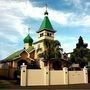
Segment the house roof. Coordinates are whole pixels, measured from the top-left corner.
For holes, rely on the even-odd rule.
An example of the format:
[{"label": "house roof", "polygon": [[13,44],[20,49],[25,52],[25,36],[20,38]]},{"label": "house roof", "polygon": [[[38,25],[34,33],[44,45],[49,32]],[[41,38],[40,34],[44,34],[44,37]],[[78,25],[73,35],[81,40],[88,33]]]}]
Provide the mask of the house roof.
[{"label": "house roof", "polygon": [[[14,52],[14,53],[10,55],[6,58],[3,60],[2,61],[2,62],[11,61],[12,61],[19,57],[20,53],[24,51],[24,49],[20,50],[16,52]],[[30,52],[30,51],[34,50],[34,47],[31,47],[26,50],[29,54]]]},{"label": "house roof", "polygon": [[52,32],[55,32],[53,28],[49,19],[48,16],[45,16],[43,21],[38,31],[36,32],[38,33],[44,30]]}]

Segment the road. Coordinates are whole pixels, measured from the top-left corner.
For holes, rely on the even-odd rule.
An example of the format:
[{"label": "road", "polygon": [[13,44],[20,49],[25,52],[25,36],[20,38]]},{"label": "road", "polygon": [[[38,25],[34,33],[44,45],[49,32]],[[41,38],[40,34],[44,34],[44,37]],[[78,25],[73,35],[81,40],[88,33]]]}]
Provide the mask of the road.
[{"label": "road", "polygon": [[70,85],[64,85],[50,86],[34,86],[26,87],[22,87],[18,84],[17,84],[16,80],[11,80],[0,78],[0,90],[4,90],[2,89],[6,90],[4,89],[8,90],[12,89],[10,90],[23,90],[21,89],[26,90],[90,90],[90,84],[84,84]]}]

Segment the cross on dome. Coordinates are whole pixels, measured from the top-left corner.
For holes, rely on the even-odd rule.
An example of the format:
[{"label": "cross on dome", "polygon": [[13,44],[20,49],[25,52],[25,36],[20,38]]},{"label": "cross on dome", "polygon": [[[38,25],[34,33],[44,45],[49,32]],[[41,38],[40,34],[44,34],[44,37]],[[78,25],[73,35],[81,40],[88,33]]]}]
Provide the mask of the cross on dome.
[{"label": "cross on dome", "polygon": [[30,26],[28,29],[28,35],[30,31]]}]

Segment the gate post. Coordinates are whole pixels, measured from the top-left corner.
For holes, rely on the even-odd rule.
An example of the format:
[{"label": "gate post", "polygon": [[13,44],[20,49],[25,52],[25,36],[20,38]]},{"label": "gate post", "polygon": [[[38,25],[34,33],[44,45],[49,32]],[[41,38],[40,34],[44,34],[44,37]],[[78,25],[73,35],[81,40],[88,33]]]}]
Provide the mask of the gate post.
[{"label": "gate post", "polygon": [[88,83],[88,71],[86,67],[83,68],[84,76],[84,83]]},{"label": "gate post", "polygon": [[26,86],[27,84],[26,85],[27,80],[26,82],[27,77],[26,72],[27,74],[26,70],[27,64],[26,66],[24,62],[22,66],[21,64],[21,74],[20,79],[21,77],[20,84],[22,86]]},{"label": "gate post", "polygon": [[44,66],[44,81],[45,85],[49,85],[50,80],[49,82],[50,79],[48,78],[50,78],[49,75],[49,69],[47,65],[45,68]]},{"label": "gate post", "polygon": [[69,68],[65,67],[63,69],[64,74],[63,72],[64,76],[64,84],[68,84],[68,69]]}]

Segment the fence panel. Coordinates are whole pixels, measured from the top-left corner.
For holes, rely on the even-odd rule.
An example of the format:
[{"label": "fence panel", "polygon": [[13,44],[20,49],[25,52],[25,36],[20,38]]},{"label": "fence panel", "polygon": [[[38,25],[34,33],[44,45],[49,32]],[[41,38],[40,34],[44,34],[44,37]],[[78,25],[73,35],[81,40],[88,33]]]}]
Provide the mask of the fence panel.
[{"label": "fence panel", "polygon": [[50,78],[50,85],[59,85],[64,84],[64,75],[63,71],[59,70],[52,70],[54,71],[50,71],[50,76],[49,74]]},{"label": "fence panel", "polygon": [[68,79],[69,83],[69,84],[73,84],[84,83],[84,72],[82,71],[69,71],[69,81]]},{"label": "fence panel", "polygon": [[32,70],[28,69],[27,72],[27,84],[28,86],[39,85],[44,85],[45,84],[44,81],[45,83],[44,79],[45,81],[44,76],[44,72],[45,71],[41,70],[36,69],[38,70]]}]

